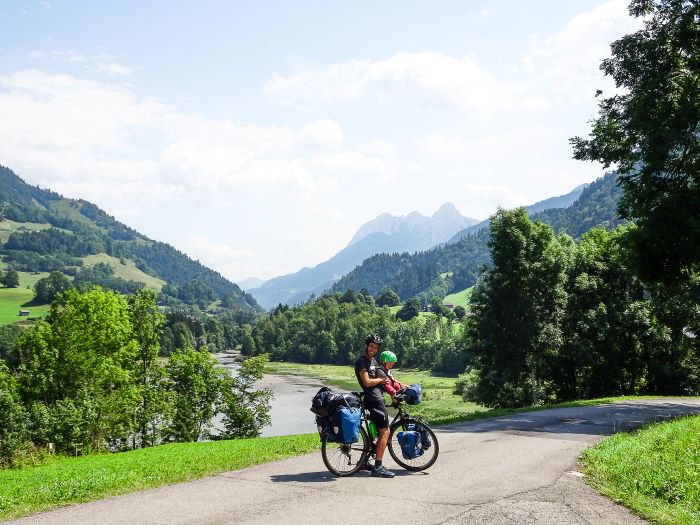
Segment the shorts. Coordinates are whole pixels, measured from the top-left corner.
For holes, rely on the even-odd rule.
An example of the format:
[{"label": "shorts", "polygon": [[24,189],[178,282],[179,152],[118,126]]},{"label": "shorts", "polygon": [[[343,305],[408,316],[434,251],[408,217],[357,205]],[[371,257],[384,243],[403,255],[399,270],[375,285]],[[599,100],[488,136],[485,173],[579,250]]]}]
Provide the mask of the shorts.
[{"label": "shorts", "polygon": [[388,428],[389,424],[388,411],[387,413],[386,406],[374,404],[369,405],[365,405],[365,407],[368,411],[370,420],[374,423],[377,429],[381,429]]}]

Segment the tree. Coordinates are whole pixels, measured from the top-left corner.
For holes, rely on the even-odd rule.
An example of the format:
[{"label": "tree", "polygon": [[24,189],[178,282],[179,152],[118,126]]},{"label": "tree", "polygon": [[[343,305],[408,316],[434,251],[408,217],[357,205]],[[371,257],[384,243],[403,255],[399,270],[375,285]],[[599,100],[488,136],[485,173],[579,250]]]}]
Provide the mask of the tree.
[{"label": "tree", "polygon": [[8,269],[4,274],[1,281],[4,286],[8,288],[15,288],[19,287],[20,282],[19,280],[19,276],[18,272],[13,269]]},{"label": "tree", "polygon": [[407,321],[419,315],[421,309],[420,304],[417,298],[410,298],[404,305],[396,314],[397,318],[403,321]]},{"label": "tree", "polygon": [[171,355],[168,367],[168,373],[174,406],[172,425],[169,434],[171,440],[179,442],[197,441],[201,438],[208,437],[212,418],[216,413],[216,406],[220,401],[223,385],[227,384],[228,372],[217,364],[206,348],[195,350],[190,347],[177,351]]},{"label": "tree", "polygon": [[128,298],[129,316],[132,330],[132,334],[138,345],[138,351],[133,372],[138,389],[139,402],[135,417],[141,448],[156,444],[162,435],[164,416],[170,412],[169,399],[166,387],[165,370],[158,359],[160,347],[160,340],[163,332],[164,316],[157,311],[156,304],[156,295],[153,291],[143,289]]},{"label": "tree", "polygon": [[133,337],[127,303],[121,295],[97,288],[83,294],[70,290],[53,303],[46,322],[40,322],[20,336],[17,345],[21,358],[19,370],[19,388],[25,403],[42,402],[53,412],[57,436],[53,441],[77,448],[76,435],[82,436],[79,445],[83,452],[108,448],[124,448],[135,427],[134,415],[138,405],[138,388],[134,381],[133,367],[137,361],[138,344]]},{"label": "tree", "polygon": [[695,0],[632,0],[629,6],[630,15],[645,18],[643,29],[613,42],[611,46],[612,56],[601,63],[603,73],[613,78],[620,92],[599,101],[599,113],[588,139],[577,137],[571,139],[576,159],[602,162],[606,167],[616,164],[623,192],[619,210],[622,217],[636,222],[638,229],[631,231],[630,236],[636,256],[636,265],[642,277],[652,281],[677,279],[700,263],[700,139],[700,23],[700,4]]},{"label": "tree", "polygon": [[62,273],[58,271],[54,271],[47,277],[38,280],[34,286],[35,294],[33,302],[37,304],[47,304],[53,302],[57,294],[69,290],[72,286],[71,281]]},{"label": "tree", "polygon": [[223,382],[224,386],[219,410],[223,415],[224,430],[220,433],[220,437],[226,439],[258,437],[262,428],[271,423],[270,410],[270,403],[274,393],[268,388],[254,390],[252,384],[263,377],[268,359],[268,355],[264,354],[259,356],[250,358],[244,361],[235,376],[228,378]]},{"label": "tree", "polygon": [[464,318],[466,314],[466,310],[464,306],[460,305],[456,305],[453,311],[455,316],[458,321],[460,321]]},{"label": "tree", "polygon": [[3,362],[0,360],[0,467],[12,464],[15,458],[28,447],[29,434],[27,413],[20,401],[17,392],[16,382]]},{"label": "tree", "polygon": [[398,295],[395,291],[390,288],[385,288],[380,295],[376,298],[376,305],[381,307],[386,306],[391,307],[400,305],[400,299]]},{"label": "tree", "polygon": [[500,210],[491,218],[489,245],[494,266],[486,272],[472,294],[470,310],[474,313],[467,325],[470,349],[477,357],[481,373],[477,387],[478,401],[488,406],[519,406],[538,402],[548,396],[550,386],[544,380],[548,375],[547,367],[563,342],[560,324],[566,302],[565,288],[567,260],[566,252],[573,241],[568,237],[556,238],[550,226],[538,222],[532,223],[524,209],[520,208],[512,211]]}]

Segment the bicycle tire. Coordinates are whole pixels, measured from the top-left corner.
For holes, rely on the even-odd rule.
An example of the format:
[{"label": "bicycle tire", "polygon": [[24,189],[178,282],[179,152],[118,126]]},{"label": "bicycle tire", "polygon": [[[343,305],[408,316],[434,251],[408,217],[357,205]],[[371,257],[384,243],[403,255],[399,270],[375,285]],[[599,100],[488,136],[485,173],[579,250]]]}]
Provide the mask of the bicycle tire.
[{"label": "bicycle tire", "polygon": [[370,442],[365,429],[360,427],[360,439],[357,443],[347,444],[339,443],[331,441],[325,438],[322,440],[321,453],[323,461],[326,467],[330,472],[339,477],[349,476],[359,471],[368,458],[370,449]]},{"label": "bicycle tire", "polygon": [[[395,462],[405,469],[411,471],[422,471],[427,469],[433,465],[437,459],[439,452],[439,444],[436,436],[432,429],[425,423],[413,418],[408,418],[396,422],[391,426],[388,444],[389,453]],[[402,454],[400,445],[398,441],[398,432],[404,430],[407,425],[414,425],[416,429],[422,428],[427,431],[432,441],[431,447],[426,450],[423,455],[413,459],[405,459]]]}]

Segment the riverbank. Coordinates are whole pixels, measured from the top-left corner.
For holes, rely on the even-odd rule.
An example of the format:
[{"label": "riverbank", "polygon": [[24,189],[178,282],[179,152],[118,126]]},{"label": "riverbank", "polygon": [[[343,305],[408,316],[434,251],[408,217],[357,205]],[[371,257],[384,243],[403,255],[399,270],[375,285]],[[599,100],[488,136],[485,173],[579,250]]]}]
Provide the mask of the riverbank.
[{"label": "riverbank", "polygon": [[[482,414],[496,415],[500,412],[495,412],[475,403],[464,402],[460,396],[453,393],[457,377],[434,376],[424,371],[395,369],[394,377],[401,382],[407,384],[421,383],[423,387],[423,400],[421,404],[410,408],[411,414],[420,416],[431,424],[436,425],[470,420],[478,417]],[[357,391],[359,387],[352,366],[303,364],[295,363],[269,362],[269,372],[276,375],[286,375],[300,378],[304,377],[317,380],[321,383],[349,391]]]}]

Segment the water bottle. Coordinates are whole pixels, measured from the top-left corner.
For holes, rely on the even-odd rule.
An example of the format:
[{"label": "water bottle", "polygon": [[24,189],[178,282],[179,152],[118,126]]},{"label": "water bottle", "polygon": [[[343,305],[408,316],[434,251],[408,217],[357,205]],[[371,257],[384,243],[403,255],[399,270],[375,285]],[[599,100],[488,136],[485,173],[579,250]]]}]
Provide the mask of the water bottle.
[{"label": "water bottle", "polygon": [[370,438],[373,441],[377,439],[378,435],[378,430],[374,422],[370,421],[368,426],[369,430]]}]

